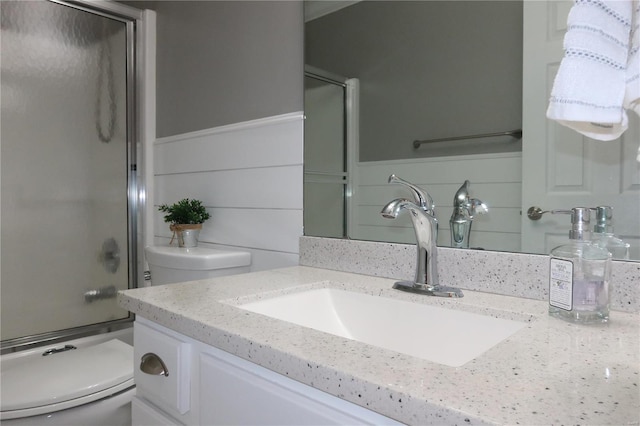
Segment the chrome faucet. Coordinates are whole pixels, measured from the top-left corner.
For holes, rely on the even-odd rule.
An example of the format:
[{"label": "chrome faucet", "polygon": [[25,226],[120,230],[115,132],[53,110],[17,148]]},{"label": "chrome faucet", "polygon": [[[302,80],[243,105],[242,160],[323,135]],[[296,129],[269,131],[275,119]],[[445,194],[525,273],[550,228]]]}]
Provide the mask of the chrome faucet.
[{"label": "chrome faucet", "polygon": [[416,186],[391,174],[389,178],[389,183],[399,183],[408,187],[411,191],[416,202],[402,198],[394,199],[383,207],[381,213],[384,218],[395,219],[404,209],[409,212],[415,232],[417,243],[417,263],[414,281],[399,281],[394,284],[392,288],[422,294],[447,297],[462,297],[463,293],[458,288],[440,286],[437,268],[437,248],[436,244],[437,234],[437,222],[433,200],[429,194]]},{"label": "chrome faucet", "polygon": [[469,193],[470,180],[465,180],[464,184],[459,188],[454,197],[453,206],[453,212],[450,219],[451,241],[451,246],[458,248],[469,248],[469,241],[471,228],[474,217],[478,214],[484,214],[488,212],[487,206],[481,200],[470,198]]}]

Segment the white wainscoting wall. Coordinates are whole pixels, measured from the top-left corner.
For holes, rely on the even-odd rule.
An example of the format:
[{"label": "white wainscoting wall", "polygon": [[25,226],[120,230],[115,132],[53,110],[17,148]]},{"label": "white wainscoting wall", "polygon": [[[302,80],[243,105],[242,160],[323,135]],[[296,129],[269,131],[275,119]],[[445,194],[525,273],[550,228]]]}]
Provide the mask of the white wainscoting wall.
[{"label": "white wainscoting wall", "polygon": [[434,199],[439,226],[438,245],[449,246],[451,242],[449,222],[453,209],[454,195],[467,178],[470,182],[471,196],[480,199],[488,205],[489,213],[475,218],[470,239],[470,246],[493,250],[519,251],[521,243],[520,235],[521,213],[521,187],[522,155],[518,153],[488,154],[356,163],[354,173],[355,185],[352,196],[351,238],[355,239],[415,244],[415,235],[408,214],[393,220],[383,218],[380,214],[382,207],[388,202],[396,198],[411,198],[411,194],[401,185],[387,183],[389,175],[394,174],[425,189]]},{"label": "white wainscoting wall", "polygon": [[153,217],[154,241],[155,245],[168,245],[172,235],[157,207],[162,204],[173,203],[183,198],[195,198],[201,200],[211,215],[200,234],[200,246],[222,249],[249,251],[252,255],[251,272],[298,264],[299,238],[303,232],[303,113],[297,112],[157,139],[154,144],[154,213]]}]

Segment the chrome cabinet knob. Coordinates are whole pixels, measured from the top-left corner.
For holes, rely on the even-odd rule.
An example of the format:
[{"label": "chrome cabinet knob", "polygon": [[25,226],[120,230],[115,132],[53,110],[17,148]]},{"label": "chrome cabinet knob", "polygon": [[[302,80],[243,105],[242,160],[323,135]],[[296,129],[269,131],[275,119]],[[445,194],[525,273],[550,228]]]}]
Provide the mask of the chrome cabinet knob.
[{"label": "chrome cabinet knob", "polygon": [[153,353],[146,353],[141,357],[140,370],[146,374],[155,375],[162,375],[168,377],[169,373],[167,367],[159,356]]}]

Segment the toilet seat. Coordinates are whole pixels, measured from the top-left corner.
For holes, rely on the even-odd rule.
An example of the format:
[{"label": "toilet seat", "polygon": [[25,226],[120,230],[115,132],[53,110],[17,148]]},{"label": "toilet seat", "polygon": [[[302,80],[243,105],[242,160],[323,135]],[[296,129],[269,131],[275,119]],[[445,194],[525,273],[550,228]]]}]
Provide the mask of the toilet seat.
[{"label": "toilet seat", "polygon": [[75,407],[93,402],[133,387],[133,347],[119,340],[114,339],[98,344],[56,353],[46,356],[41,355],[46,349],[35,351],[26,356],[17,356],[3,361],[1,367],[2,394],[0,419],[5,420],[38,415]]}]

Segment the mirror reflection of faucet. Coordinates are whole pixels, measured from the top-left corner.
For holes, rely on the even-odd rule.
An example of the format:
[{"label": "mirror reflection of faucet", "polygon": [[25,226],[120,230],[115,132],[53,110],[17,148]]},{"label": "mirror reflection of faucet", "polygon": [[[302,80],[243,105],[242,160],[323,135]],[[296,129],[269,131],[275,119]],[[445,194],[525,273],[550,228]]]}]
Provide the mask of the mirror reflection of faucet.
[{"label": "mirror reflection of faucet", "polygon": [[469,193],[469,188],[470,184],[469,180],[465,180],[464,184],[459,188],[454,197],[453,204],[453,212],[450,219],[451,241],[451,246],[457,248],[469,248],[470,232],[474,217],[478,214],[484,214],[488,213],[488,208],[480,199],[470,198]]},{"label": "mirror reflection of faucet", "polygon": [[435,215],[435,207],[432,197],[424,190],[392,174],[387,182],[402,184],[410,190],[413,197],[413,201],[403,198],[394,199],[384,206],[381,213],[384,218],[395,219],[404,210],[408,211],[414,228],[417,242],[417,263],[414,281],[401,281],[394,284],[393,288],[420,294],[447,297],[463,297],[463,292],[459,288],[440,286],[437,268],[437,248],[436,244],[438,224]]},{"label": "mirror reflection of faucet", "polygon": [[612,255],[614,259],[623,260],[629,260],[629,254],[630,244],[624,241],[614,234],[613,225],[613,208],[610,206],[597,206],[599,207],[590,208],[596,212],[596,223],[595,223],[592,235],[592,240],[598,245],[608,250]]}]

